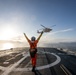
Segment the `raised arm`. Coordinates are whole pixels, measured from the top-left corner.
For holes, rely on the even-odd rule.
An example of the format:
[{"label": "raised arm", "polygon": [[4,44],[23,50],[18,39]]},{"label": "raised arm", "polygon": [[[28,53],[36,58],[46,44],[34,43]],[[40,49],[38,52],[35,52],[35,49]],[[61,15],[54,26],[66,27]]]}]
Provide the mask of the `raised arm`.
[{"label": "raised arm", "polygon": [[39,41],[43,33],[42,31],[41,33],[37,39]]},{"label": "raised arm", "polygon": [[28,42],[30,41],[26,35],[27,34],[23,33]]}]

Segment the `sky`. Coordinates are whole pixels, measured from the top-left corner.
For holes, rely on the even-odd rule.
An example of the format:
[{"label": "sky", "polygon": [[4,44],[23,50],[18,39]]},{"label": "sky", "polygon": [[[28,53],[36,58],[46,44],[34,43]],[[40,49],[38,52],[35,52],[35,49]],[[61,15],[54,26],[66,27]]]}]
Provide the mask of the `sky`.
[{"label": "sky", "polygon": [[27,33],[25,34],[30,38],[32,37],[30,36],[35,36],[36,38],[40,35],[37,32],[37,30],[43,28],[39,25],[41,24],[47,27],[50,27],[50,29],[52,25],[56,25],[56,26],[51,28],[54,29],[49,33],[44,33],[40,40],[40,43],[47,43],[68,42],[76,42],[76,0],[0,0],[0,40],[11,40],[9,39],[17,41],[25,42],[26,40],[23,35],[23,33]]}]

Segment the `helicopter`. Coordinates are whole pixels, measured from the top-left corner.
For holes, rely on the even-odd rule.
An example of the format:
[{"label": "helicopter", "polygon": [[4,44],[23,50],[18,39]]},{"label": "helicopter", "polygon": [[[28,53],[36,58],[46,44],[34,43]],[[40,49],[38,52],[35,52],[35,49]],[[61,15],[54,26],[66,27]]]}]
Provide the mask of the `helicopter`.
[{"label": "helicopter", "polygon": [[[41,26],[44,28],[37,30],[37,33],[46,32],[46,33],[52,31],[52,29],[50,28],[48,28],[41,24]],[[50,26],[53,27],[57,25],[55,25]]]}]

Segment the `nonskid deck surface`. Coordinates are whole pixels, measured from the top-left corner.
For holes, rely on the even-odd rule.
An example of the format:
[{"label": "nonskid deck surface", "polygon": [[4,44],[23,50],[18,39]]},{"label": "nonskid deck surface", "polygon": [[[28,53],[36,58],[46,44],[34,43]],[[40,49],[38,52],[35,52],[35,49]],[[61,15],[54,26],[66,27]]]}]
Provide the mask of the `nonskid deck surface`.
[{"label": "nonskid deck surface", "polygon": [[37,59],[36,73],[34,73],[31,71],[32,67],[31,61],[30,60],[30,56],[27,48],[20,50],[15,51],[17,50],[14,51],[16,52],[12,52],[12,49],[11,52],[7,55],[1,56],[0,59],[0,75],[76,75],[75,68],[76,68],[76,64],[75,62],[76,58],[72,56],[67,54],[68,53],[62,52],[60,51],[55,48],[38,48]]}]

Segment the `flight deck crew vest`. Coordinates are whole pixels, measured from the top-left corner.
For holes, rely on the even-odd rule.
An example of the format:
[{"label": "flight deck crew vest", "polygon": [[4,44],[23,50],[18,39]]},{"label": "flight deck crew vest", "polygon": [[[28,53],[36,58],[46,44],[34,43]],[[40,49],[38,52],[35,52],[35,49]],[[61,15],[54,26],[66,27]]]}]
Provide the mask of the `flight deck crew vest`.
[{"label": "flight deck crew vest", "polygon": [[35,55],[37,51],[37,43],[38,41],[37,40],[33,42],[30,42],[30,49],[29,49],[31,57],[33,58]]}]

